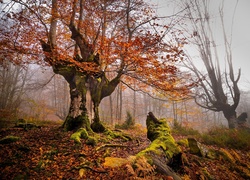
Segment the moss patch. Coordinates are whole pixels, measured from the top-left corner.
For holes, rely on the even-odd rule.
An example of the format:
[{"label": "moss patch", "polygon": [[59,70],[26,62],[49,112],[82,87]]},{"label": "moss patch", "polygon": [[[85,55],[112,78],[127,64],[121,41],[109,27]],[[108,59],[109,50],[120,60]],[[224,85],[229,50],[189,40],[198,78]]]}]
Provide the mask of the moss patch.
[{"label": "moss patch", "polygon": [[130,136],[126,135],[123,134],[118,132],[114,132],[108,129],[107,128],[104,132],[104,133],[107,137],[109,139],[121,138],[122,139],[125,141],[133,140],[132,139]]},{"label": "moss patch", "polygon": [[74,140],[75,143],[80,144],[81,144],[81,139],[86,139],[86,144],[91,145],[95,145],[97,141],[94,137],[89,136],[89,135],[85,128],[81,128],[79,129],[74,133],[72,134],[70,138],[73,140]]},{"label": "moss patch", "polygon": [[181,139],[177,141],[177,144],[181,146],[188,147],[189,147],[188,140],[189,139]]},{"label": "moss patch", "polygon": [[81,139],[87,139],[88,138],[88,134],[86,130],[87,129],[81,128],[79,129],[74,133],[71,135],[70,139],[74,140],[76,143],[81,143]]},{"label": "moss patch", "polygon": [[162,152],[164,152],[164,157],[165,155],[166,159],[170,159],[175,155],[179,154],[181,151],[180,147],[177,145],[174,139],[170,133],[170,128],[167,123],[165,119],[155,121],[149,116],[148,116],[146,121],[148,132],[147,131],[147,136],[152,142],[148,147],[139,153],[138,152],[138,156],[144,156],[151,153],[158,155],[162,155]]}]

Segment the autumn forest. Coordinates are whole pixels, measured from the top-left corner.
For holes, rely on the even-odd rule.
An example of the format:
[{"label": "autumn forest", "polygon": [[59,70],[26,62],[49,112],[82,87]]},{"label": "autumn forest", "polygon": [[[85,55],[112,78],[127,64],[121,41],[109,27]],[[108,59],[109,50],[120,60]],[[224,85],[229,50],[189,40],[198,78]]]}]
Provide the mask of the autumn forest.
[{"label": "autumn forest", "polygon": [[[158,13],[160,5],[153,1],[144,0],[0,0],[0,179],[92,179],[160,179],[164,180],[233,179],[250,179],[250,122],[247,117],[250,112],[249,91],[241,87],[242,70],[235,68],[232,47],[232,34],[225,24],[224,1],[217,7],[218,11],[216,16],[210,10],[211,0],[200,0],[168,1],[170,15],[162,15]],[[221,42],[216,37],[216,32],[213,28],[214,18],[217,18],[221,28]],[[216,43],[224,44],[222,52]],[[197,55],[192,56],[195,48]],[[225,59],[220,59],[221,53]],[[236,10],[238,1],[234,6]]]}]

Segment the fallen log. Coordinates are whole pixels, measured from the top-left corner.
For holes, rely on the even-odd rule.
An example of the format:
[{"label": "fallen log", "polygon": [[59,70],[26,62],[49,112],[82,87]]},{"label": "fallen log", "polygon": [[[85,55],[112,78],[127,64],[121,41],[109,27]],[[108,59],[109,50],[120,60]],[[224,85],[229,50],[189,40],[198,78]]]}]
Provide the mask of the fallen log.
[{"label": "fallen log", "polygon": [[146,120],[147,130],[147,137],[151,142],[151,143],[148,147],[137,154],[137,157],[142,157],[143,155],[152,166],[156,166],[156,170],[161,173],[166,175],[171,176],[176,180],[181,180],[181,178],[171,169],[177,167],[179,168],[182,167],[183,163],[182,164],[181,149],[176,143],[170,132],[170,128],[167,123],[166,120],[160,120],[156,118],[152,112],[149,112],[149,113]]},{"label": "fallen log", "polygon": [[180,147],[176,143],[174,139],[170,133],[170,128],[165,120],[160,120],[155,117],[151,111],[147,117],[146,121],[147,129],[147,137],[152,143],[145,149],[141,151],[137,154],[135,156],[131,156],[127,158],[106,157],[105,159],[104,166],[113,168],[118,167],[125,166],[128,172],[129,176],[136,178],[144,178],[146,179],[153,176],[155,170],[160,173],[166,175],[169,179],[171,178],[175,180],[181,180],[181,178],[172,168],[179,170],[183,167],[182,158],[182,153]]}]

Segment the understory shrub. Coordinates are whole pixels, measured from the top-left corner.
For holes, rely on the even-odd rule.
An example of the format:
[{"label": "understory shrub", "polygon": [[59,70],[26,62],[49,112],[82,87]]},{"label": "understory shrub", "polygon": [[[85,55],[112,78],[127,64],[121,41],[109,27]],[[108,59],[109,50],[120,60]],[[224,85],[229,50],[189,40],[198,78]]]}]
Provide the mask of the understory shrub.
[{"label": "understory shrub", "polygon": [[127,113],[126,119],[124,123],[120,125],[119,124],[115,125],[115,128],[124,129],[129,129],[129,128],[134,126],[135,125],[135,121],[130,112],[128,110]]}]

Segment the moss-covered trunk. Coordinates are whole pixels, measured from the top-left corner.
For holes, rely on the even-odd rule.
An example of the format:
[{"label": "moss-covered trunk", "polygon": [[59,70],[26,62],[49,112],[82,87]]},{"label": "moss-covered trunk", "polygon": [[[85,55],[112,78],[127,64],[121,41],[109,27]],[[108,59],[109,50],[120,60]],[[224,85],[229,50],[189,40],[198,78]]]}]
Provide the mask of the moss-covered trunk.
[{"label": "moss-covered trunk", "polygon": [[81,76],[74,73],[68,73],[72,75],[69,75],[61,72],[59,72],[63,75],[69,84],[70,88],[70,98],[71,102],[70,103],[70,107],[68,115],[63,125],[66,130],[76,130],[82,127],[86,128],[87,130],[91,130],[90,125],[90,120],[91,114],[90,112],[91,110],[87,108],[87,103],[88,105],[87,98],[88,87],[87,84],[87,80],[86,76]]},{"label": "moss-covered trunk", "polygon": [[[104,73],[100,73],[99,76],[95,75],[91,75],[89,74],[85,75],[82,73],[66,73],[61,70],[59,73],[65,77],[70,86],[70,92],[71,102],[69,112],[64,124],[64,128],[67,130],[74,130],[78,129],[82,127],[86,128],[88,130],[92,130],[96,132],[103,132],[105,129],[100,120],[99,113],[99,106],[101,101],[104,97],[108,96],[112,93],[119,82],[119,79],[114,79],[110,81],[105,77]],[[70,68],[69,71],[73,71]],[[92,123],[90,127],[90,122]]]},{"label": "moss-covered trunk", "polygon": [[166,121],[167,120],[159,120],[154,116],[152,112],[149,112],[146,122],[147,126],[147,136],[151,143],[148,147],[137,154],[137,156],[142,157],[140,156],[146,157],[148,161],[152,164],[150,165],[155,165],[157,170],[162,173],[171,176],[176,180],[181,180],[181,179],[172,169],[172,168],[176,169],[177,167],[178,171],[182,166],[182,155],[180,147],[176,144],[174,138],[171,136],[170,129]]},{"label": "moss-covered trunk", "polygon": [[[99,105],[102,99],[110,95],[115,89],[118,84],[123,73],[124,64],[122,63],[115,77],[111,81],[107,78],[104,71],[103,72],[100,65],[101,60],[98,53],[95,54],[94,46],[86,40],[79,30],[79,27],[75,26],[74,17],[76,13],[74,8],[69,26],[68,26],[71,32],[71,39],[75,41],[76,44],[73,57],[69,57],[64,54],[61,54],[56,47],[56,16],[52,18],[55,25],[51,26],[50,33],[51,37],[47,42],[40,40],[45,56],[45,61],[51,65],[55,73],[63,76],[69,84],[71,101],[68,115],[63,126],[67,130],[75,130],[81,127],[99,132],[105,131],[105,127],[101,124],[99,116]],[[52,3],[53,14],[57,14],[57,9],[56,5]],[[93,122],[90,128],[90,121],[94,121]]]}]

